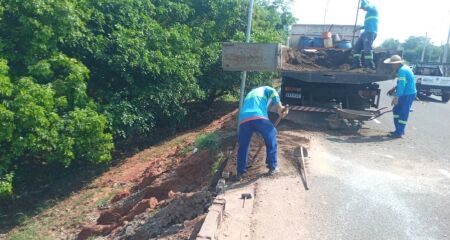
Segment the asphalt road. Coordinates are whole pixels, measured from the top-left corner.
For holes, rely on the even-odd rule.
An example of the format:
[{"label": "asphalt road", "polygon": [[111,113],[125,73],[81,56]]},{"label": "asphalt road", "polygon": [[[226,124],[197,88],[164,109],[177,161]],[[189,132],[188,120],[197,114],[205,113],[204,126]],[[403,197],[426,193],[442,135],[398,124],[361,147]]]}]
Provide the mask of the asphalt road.
[{"label": "asphalt road", "polygon": [[[276,178],[259,177],[244,184],[242,188],[234,187],[228,193],[226,218],[221,228],[219,239],[450,239],[450,104],[444,104],[430,98],[429,101],[415,101],[404,139],[390,139],[385,135],[393,129],[392,114],[386,114],[377,120],[366,123],[363,128],[357,132],[347,131],[328,131],[320,129],[310,131],[298,130],[304,127],[288,122],[282,123],[279,129],[279,159],[282,173]],[[298,143],[302,135],[308,135],[310,158],[307,165],[310,189],[305,189],[292,161],[291,151]],[[238,197],[243,192],[252,192],[255,196],[244,210]],[[394,85],[393,81],[381,83],[383,94]],[[384,95],[380,106],[389,106],[390,98]]]},{"label": "asphalt road", "polygon": [[[387,114],[376,120],[368,123],[356,134],[347,133],[329,132],[318,139],[318,145],[313,160],[318,160],[311,168],[313,190],[306,193],[305,201],[310,200],[309,208],[302,208],[306,216],[312,217],[304,219],[309,232],[301,239],[450,239],[450,104],[443,104],[431,98],[426,101],[418,101],[414,103],[404,138],[392,140],[384,136],[393,129],[392,114]],[[392,80],[381,84],[383,94],[395,84]],[[390,97],[384,96],[380,106],[389,106]]]}]

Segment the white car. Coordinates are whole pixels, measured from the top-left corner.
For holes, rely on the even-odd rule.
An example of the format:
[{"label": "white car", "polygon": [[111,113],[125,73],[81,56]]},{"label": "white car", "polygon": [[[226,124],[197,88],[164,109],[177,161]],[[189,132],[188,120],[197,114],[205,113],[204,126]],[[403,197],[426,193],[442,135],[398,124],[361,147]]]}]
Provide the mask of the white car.
[{"label": "white car", "polygon": [[442,102],[448,102],[450,98],[450,77],[444,77],[442,69],[439,65],[417,65],[413,68],[416,78],[416,86],[419,93],[429,96],[432,94],[437,96],[441,96]]}]

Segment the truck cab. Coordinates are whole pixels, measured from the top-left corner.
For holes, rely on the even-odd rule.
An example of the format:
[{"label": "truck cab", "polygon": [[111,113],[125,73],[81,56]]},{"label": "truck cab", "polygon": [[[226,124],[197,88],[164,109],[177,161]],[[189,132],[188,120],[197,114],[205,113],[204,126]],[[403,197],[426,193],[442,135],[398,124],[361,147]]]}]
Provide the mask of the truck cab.
[{"label": "truck cab", "polygon": [[421,94],[428,96],[432,95],[440,96],[443,103],[447,103],[450,98],[450,77],[445,77],[441,66],[436,64],[418,64],[413,67],[413,71],[416,77],[416,83],[417,91]]}]

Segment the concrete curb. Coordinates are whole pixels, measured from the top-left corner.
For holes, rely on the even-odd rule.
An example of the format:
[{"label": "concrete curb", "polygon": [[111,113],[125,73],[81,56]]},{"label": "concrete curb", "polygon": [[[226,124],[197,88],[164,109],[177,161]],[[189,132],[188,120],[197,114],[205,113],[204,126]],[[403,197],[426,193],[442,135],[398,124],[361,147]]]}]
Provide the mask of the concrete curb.
[{"label": "concrete curb", "polygon": [[213,204],[209,207],[208,212],[208,213],[202,226],[198,234],[197,235],[196,240],[209,240],[216,239],[216,237],[217,231],[223,219],[224,212],[226,203],[225,199],[218,197],[213,201]]}]

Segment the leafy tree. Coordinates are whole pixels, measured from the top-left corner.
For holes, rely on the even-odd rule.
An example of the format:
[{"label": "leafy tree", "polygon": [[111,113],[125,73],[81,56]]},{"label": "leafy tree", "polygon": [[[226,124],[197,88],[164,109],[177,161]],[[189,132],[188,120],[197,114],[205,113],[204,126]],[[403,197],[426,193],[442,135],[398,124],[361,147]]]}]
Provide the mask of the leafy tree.
[{"label": "leafy tree", "polygon": [[[83,84],[71,84],[71,81],[85,81],[76,70],[87,70],[80,64],[64,56],[58,56],[59,69],[50,67],[52,74],[41,74],[58,79],[46,84],[39,84],[31,77],[24,77],[14,82],[9,81],[7,62],[2,60],[0,66],[0,84],[1,88],[0,105],[1,118],[0,151],[0,179],[2,186],[6,184],[4,178],[11,184],[13,172],[29,165],[43,166],[48,165],[59,165],[67,167],[72,165],[74,159],[78,162],[105,163],[111,159],[110,153],[113,147],[111,134],[106,133],[107,123],[106,118],[88,106],[84,102],[70,101],[77,92],[76,86],[81,85],[81,90]],[[10,193],[13,188],[3,187],[4,194]],[[60,67],[65,63],[72,63],[69,68]],[[71,105],[78,105],[75,109],[67,107]],[[24,176],[14,175],[19,178]],[[60,71],[57,75],[56,69]]]},{"label": "leafy tree", "polygon": [[[14,126],[13,120],[14,118],[14,113],[8,109],[4,102],[0,101],[0,150],[4,148],[5,143],[12,141]],[[13,175],[9,172],[9,168],[10,160],[0,156],[0,198],[10,195],[12,192],[12,179]],[[13,87],[8,76],[8,67],[5,60],[0,60],[0,100],[9,97],[12,93]]]},{"label": "leafy tree", "polygon": [[[0,192],[10,195],[14,182],[26,175],[26,169],[36,166],[50,169],[55,166],[68,166],[109,162],[112,147],[112,131],[116,141],[127,141],[131,139],[159,139],[161,130],[173,133],[182,126],[188,116],[196,111],[195,106],[209,104],[224,94],[235,93],[239,85],[239,73],[222,72],[221,63],[221,42],[243,41],[247,22],[248,2],[240,0],[217,1],[209,0],[60,0],[56,1],[40,0],[2,0],[0,4],[0,144]],[[287,0],[258,0],[255,5],[252,42],[285,42],[288,28],[295,20],[289,10]],[[276,74],[272,73],[251,73],[248,82],[249,87],[268,83]]]},{"label": "leafy tree", "polygon": [[380,46],[380,48],[385,49],[398,49],[402,47],[402,45],[400,41],[396,39],[390,38],[391,39],[386,39]]},{"label": "leafy tree", "polygon": [[111,158],[110,153],[113,147],[112,140],[112,135],[104,132],[107,125],[107,118],[104,116],[89,108],[81,109],[77,108],[73,111],[69,112],[66,123],[66,133],[70,138],[74,139],[72,150],[76,161],[83,163],[84,162],[90,162],[95,164],[102,163],[107,163]]},{"label": "leafy tree", "polygon": [[11,69],[13,75],[26,75],[28,67],[43,59],[49,58],[57,50],[59,46],[65,44],[64,39],[70,35],[77,35],[80,33],[79,29],[82,24],[76,14],[74,1],[68,0],[49,1],[45,0],[24,0],[20,1],[10,0],[1,0],[2,17],[0,23],[0,54],[9,62]]},{"label": "leafy tree", "polygon": [[412,36],[405,40],[405,41],[402,45],[403,49],[404,47],[404,53],[403,51],[404,58],[410,62],[419,62],[421,58],[421,56],[422,50],[424,45],[428,43],[429,40],[424,37],[420,37]]},{"label": "leafy tree", "polygon": [[[402,43],[398,40],[394,39],[388,39],[383,42],[380,46],[381,48],[392,49],[403,49],[403,56],[408,62],[415,63],[420,62],[423,50],[425,45],[426,45],[424,57],[424,62],[439,62],[442,57],[444,49],[444,45],[442,46],[437,46],[432,43],[430,43],[430,39],[423,37],[411,36]],[[449,54],[447,62],[450,62],[450,56]]]},{"label": "leafy tree", "polygon": [[[207,14],[217,16],[206,32],[207,39],[211,38],[211,33],[217,33],[210,44],[203,47],[204,53],[202,65],[203,73],[198,79],[201,87],[205,92],[207,102],[211,102],[221,96],[227,94],[235,92],[240,84],[240,73],[223,72],[221,68],[221,61],[220,42],[233,41],[245,41],[245,36],[247,19],[248,5],[248,1],[217,1],[216,6],[206,10]],[[257,1],[255,7],[253,19],[251,41],[258,42],[284,43],[288,35],[289,26],[296,21],[289,9],[288,4],[292,1],[278,0],[276,1]],[[247,88],[254,86],[268,84],[275,75],[274,73],[250,73]],[[231,9],[235,11],[225,12],[220,9]],[[203,42],[208,43],[208,41]]]}]

